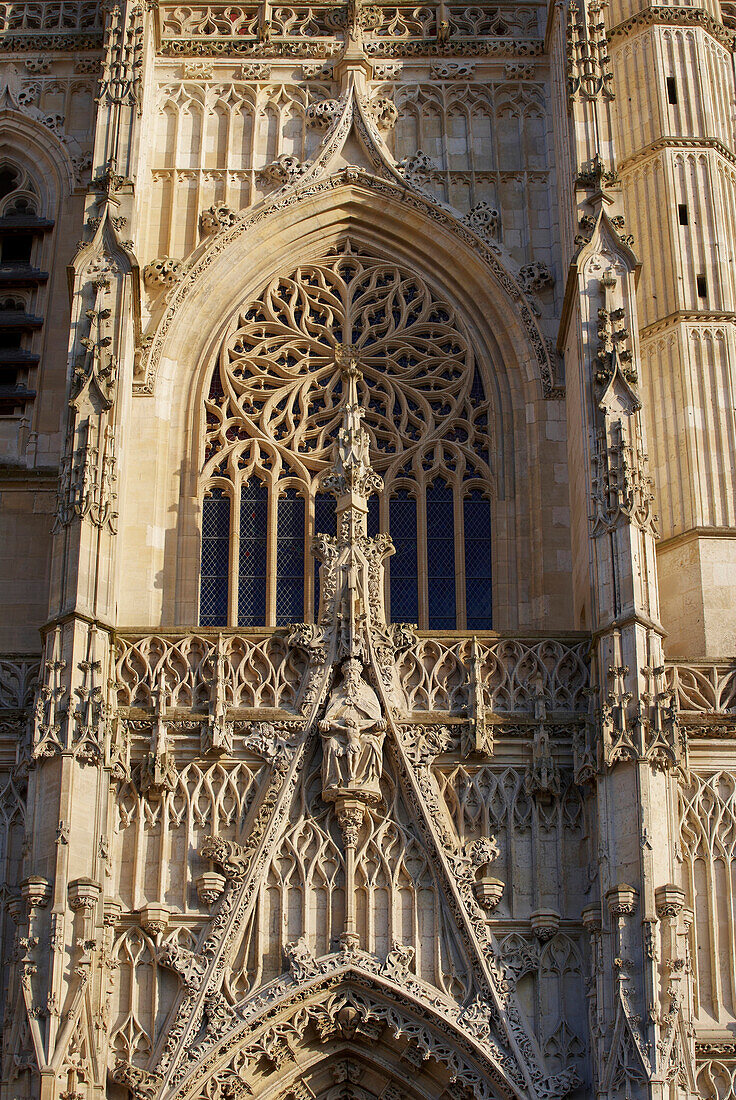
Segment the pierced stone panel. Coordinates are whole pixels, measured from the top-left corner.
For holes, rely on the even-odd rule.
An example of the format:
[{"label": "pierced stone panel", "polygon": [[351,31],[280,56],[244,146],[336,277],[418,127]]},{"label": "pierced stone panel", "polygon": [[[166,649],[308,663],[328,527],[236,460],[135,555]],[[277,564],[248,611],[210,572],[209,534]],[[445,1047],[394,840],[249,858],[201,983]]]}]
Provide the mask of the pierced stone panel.
[{"label": "pierced stone panel", "polygon": [[496,918],[528,919],[534,910],[547,908],[571,914],[582,909],[588,885],[583,800],[577,787],[571,783],[564,784],[559,795],[547,800],[536,799],[528,792],[525,771],[521,769],[449,764],[435,767],[433,771],[444,805],[460,846],[466,848],[483,837],[494,836],[500,853],[493,863],[492,873],[509,884],[494,914]]},{"label": "pierced stone panel", "polygon": [[[481,664],[480,671],[486,706],[497,714],[518,711],[533,711],[537,694],[541,693],[550,709],[584,711],[587,707],[585,692],[588,683],[587,642],[570,645],[549,638],[535,644],[514,638],[494,642],[478,642]],[[430,712],[438,710],[453,713],[462,712],[468,705],[468,668],[472,642],[467,638],[450,645],[437,638],[426,638],[399,655],[397,666],[398,676],[407,697],[409,710]]]},{"label": "pierced stone panel", "polygon": [[[118,637],[117,684],[117,702],[120,707],[152,709],[156,692],[162,680],[172,708],[206,709],[211,699],[217,658],[217,638],[194,635],[172,638],[156,635],[135,638]],[[237,708],[254,708],[265,707],[293,709],[304,669],[304,656],[300,651],[288,648],[284,636],[272,635],[264,638],[224,635],[221,641],[224,659],[224,688],[227,705]]]},{"label": "pierced stone panel", "polygon": [[175,785],[152,800],[140,793],[133,781],[121,785],[116,802],[116,820],[113,841],[113,893],[129,911],[151,903],[167,905],[182,913],[201,910],[195,887],[198,874],[207,868],[198,854],[203,837],[212,834],[237,841],[241,838],[266,767],[262,761],[232,761],[213,763],[192,761],[175,773]]},{"label": "pierced stone panel", "polygon": [[133,1065],[141,1068],[147,1065],[154,1045],[156,1030],[171,1007],[178,991],[178,981],[172,973],[159,965],[156,960],[161,948],[173,944],[191,950],[195,945],[196,935],[189,929],[181,927],[164,936],[157,946],[156,939],[135,924],[117,930],[113,943],[112,954],[116,977],[110,1002],[110,1047],[115,1057],[123,1058]]},{"label": "pierced stone panel", "polygon": [[681,845],[686,867],[687,904],[694,909],[695,919],[692,931],[693,963],[695,970],[695,1006],[700,1026],[732,1027],[736,1018],[736,948],[733,935],[733,914],[736,903],[736,777],[727,770],[708,775],[691,773],[692,785],[681,794]]},{"label": "pierced stone panel", "polygon": [[[384,960],[397,944],[410,949],[411,971],[463,1004],[473,986],[468,964],[443,901],[436,871],[418,835],[393,776],[384,768],[381,803],[367,810],[356,847],[355,862],[356,923],[360,949]],[[339,949],[346,905],[343,844],[334,810],[321,800],[321,755],[318,749],[303,775],[295,802],[260,888],[258,901],[226,985],[235,1000],[284,972],[284,948],[304,938],[316,959]]]}]

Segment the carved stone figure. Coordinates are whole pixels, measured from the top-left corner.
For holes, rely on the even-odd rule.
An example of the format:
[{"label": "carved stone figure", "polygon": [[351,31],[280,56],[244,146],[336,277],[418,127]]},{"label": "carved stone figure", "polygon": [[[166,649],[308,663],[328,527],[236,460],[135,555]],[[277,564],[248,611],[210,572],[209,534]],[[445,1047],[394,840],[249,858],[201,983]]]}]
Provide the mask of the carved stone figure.
[{"label": "carved stone figure", "polygon": [[322,796],[327,801],[334,801],[348,795],[358,796],[367,802],[375,802],[380,798],[383,746],[386,724],[377,695],[362,677],[362,665],[357,659],[351,658],[342,664],[342,681],[333,691],[320,726],[323,748],[322,779]]}]

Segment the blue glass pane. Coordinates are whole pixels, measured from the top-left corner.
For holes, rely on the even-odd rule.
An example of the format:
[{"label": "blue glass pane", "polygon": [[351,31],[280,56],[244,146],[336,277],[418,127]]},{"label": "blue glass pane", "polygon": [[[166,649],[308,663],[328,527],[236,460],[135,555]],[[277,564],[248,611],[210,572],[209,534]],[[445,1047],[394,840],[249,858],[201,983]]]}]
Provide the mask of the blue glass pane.
[{"label": "blue glass pane", "polygon": [[474,373],[473,383],[471,389],[470,396],[471,404],[475,407],[482,404],[485,400],[485,394],[483,385],[478,368],[476,366]]},{"label": "blue glass pane", "polygon": [[370,537],[373,537],[379,533],[380,519],[380,505],[379,498],[375,493],[368,498],[367,532]]},{"label": "blue glass pane", "polygon": [[238,591],[238,623],[244,626],[257,626],[266,624],[266,580],[268,491],[256,478],[252,478],[242,486],[240,506],[239,586]]},{"label": "blue glass pane", "polygon": [[200,626],[227,626],[229,562],[230,500],[220,489],[216,489],[203,502],[202,517],[201,575],[200,594]]},{"label": "blue glass pane", "polygon": [[477,490],[465,498],[463,506],[466,585],[466,612],[468,629],[492,629],[492,563],[490,502]]},{"label": "blue glass pane", "polygon": [[[331,494],[319,493],[315,497],[315,511],[314,534],[336,535],[336,500]],[[314,575],[313,579],[314,589],[314,616],[316,621],[319,609],[319,583],[318,579],[319,563],[315,557],[314,564]]]},{"label": "blue glass pane", "polygon": [[302,620],[304,616],[304,552],[305,502],[295,489],[289,488],[278,501],[277,545],[276,610],[276,625],[283,625]]},{"label": "blue glass pane", "polygon": [[455,587],[454,522],[453,489],[443,481],[439,480],[427,489],[427,559],[429,629],[454,629],[456,624]]},{"label": "blue glass pane", "polygon": [[390,577],[391,619],[395,622],[417,622],[418,618],[416,502],[404,489],[389,501],[390,532],[396,551],[390,560]]}]

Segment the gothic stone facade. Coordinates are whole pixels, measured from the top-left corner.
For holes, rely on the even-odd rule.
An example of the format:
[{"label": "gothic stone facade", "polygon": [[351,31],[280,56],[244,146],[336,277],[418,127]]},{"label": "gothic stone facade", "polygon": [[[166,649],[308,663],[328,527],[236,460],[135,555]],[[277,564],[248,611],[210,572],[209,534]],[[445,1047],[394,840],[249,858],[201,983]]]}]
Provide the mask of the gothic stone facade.
[{"label": "gothic stone facade", "polygon": [[730,0],[649,6],[646,0],[538,0],[243,3],[66,0],[0,3],[0,788],[2,1095],[9,1100],[242,1100],[563,1100],[726,1100],[736,1093],[736,497],[736,145],[733,114],[736,13]]}]

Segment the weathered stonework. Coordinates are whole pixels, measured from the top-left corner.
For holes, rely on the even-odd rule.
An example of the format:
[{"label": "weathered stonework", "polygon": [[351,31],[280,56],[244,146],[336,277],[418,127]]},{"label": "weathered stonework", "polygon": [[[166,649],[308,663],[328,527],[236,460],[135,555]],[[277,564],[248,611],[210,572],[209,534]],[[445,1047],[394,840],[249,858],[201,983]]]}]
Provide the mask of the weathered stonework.
[{"label": "weathered stonework", "polygon": [[736,938],[733,925],[736,818],[736,497],[733,69],[734,5],[675,7],[577,0],[556,4],[216,3],[68,0],[0,4],[0,545],[0,888],[1,1100],[433,1100],[729,1100],[736,1088]]}]

